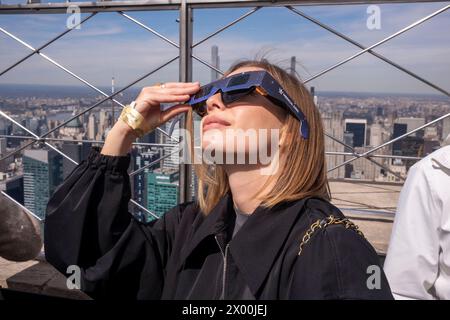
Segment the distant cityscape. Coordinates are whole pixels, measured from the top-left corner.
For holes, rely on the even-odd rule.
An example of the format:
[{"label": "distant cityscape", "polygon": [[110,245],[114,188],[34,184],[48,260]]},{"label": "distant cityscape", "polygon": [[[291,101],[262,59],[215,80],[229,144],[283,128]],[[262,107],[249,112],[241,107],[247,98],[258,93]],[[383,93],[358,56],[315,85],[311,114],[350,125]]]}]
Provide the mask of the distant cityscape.
[{"label": "distant cityscape", "polygon": [[[450,100],[437,95],[398,95],[386,94],[318,92],[311,88],[317,105],[322,115],[325,132],[332,137],[325,137],[328,169],[337,168],[329,172],[329,178],[388,183],[402,183],[409,169],[418,159],[427,155],[440,147],[450,134],[450,117],[376,150],[370,159],[360,158],[342,166],[338,166],[352,157],[354,153],[360,154],[419,127],[450,112]],[[43,135],[74,115],[79,113],[101,100],[103,96],[91,92],[88,88],[66,87],[2,85],[0,89],[0,109],[17,122],[37,135]],[[75,164],[47,146],[35,144],[0,161],[0,188],[40,217],[44,217],[47,202],[54,190],[75,168]],[[49,142],[78,163],[85,159],[92,146],[100,146],[121,112],[121,106],[108,100],[48,135]],[[139,171],[132,176],[132,198],[141,205],[159,216],[178,203],[179,177],[178,162],[168,157],[152,167]],[[130,173],[144,166],[173,151],[176,145],[169,137],[156,130],[136,141],[143,144],[134,146],[131,155]],[[1,158],[30,141],[25,137],[31,135],[7,119],[0,117],[0,154]],[[132,88],[114,98],[124,104],[129,103],[137,96],[139,88]],[[148,221],[155,218],[135,205],[130,205],[129,209],[137,218]],[[192,175],[192,188],[194,193],[197,179]],[[162,129],[168,132],[171,123],[166,123]],[[174,144],[163,148],[151,144]]]}]

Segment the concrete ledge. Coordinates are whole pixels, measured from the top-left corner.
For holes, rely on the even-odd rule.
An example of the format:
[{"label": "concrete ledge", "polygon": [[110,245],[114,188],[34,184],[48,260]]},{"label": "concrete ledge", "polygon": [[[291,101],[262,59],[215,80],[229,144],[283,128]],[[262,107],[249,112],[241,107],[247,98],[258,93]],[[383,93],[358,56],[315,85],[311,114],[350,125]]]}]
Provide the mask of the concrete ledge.
[{"label": "concrete ledge", "polygon": [[91,298],[79,290],[68,289],[66,285],[66,278],[50,265],[46,261],[34,260],[23,262],[13,262],[0,258],[0,287],[28,293],[41,294],[58,297],[82,300],[90,300]]}]

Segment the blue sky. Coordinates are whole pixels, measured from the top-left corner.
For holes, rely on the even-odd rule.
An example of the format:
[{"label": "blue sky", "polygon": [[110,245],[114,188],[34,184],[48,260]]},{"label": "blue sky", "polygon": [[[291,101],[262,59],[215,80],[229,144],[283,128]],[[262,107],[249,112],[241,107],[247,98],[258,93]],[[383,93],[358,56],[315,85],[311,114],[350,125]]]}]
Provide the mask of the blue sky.
[{"label": "blue sky", "polygon": [[[258,53],[266,52],[269,60],[285,67],[289,66],[290,57],[295,55],[298,61],[297,70],[304,79],[356,53],[359,49],[284,8],[263,8],[220,34],[194,48],[194,54],[209,62],[211,45],[218,45],[222,71],[226,70],[236,59],[251,58]],[[95,85],[108,86],[114,74],[117,87],[122,87],[177,55],[177,49],[117,13],[99,13],[88,21],[78,30],[73,30],[55,43],[43,50],[45,54]],[[447,11],[375,49],[379,53],[444,88],[450,91],[450,10]],[[366,25],[368,5],[310,6],[296,8],[367,46],[380,40],[448,4],[442,3],[391,4],[379,5],[381,12],[381,30],[369,30]],[[432,89],[369,54],[365,54],[309,83],[319,90],[330,91],[424,93],[438,93]],[[0,15],[0,26],[36,48],[65,30],[67,15]],[[77,85],[81,83],[37,55],[34,56],[0,77],[0,83],[66,85]],[[232,9],[203,9],[194,11],[194,43],[247,12],[250,8]],[[131,12],[127,14],[156,30],[178,44],[178,11],[156,11],[152,12]],[[0,70],[4,69],[31,51],[0,31]],[[158,81],[178,81],[178,60],[137,84],[141,87],[150,85]],[[210,70],[194,60],[194,79],[205,83],[210,81]],[[2,0],[3,4],[23,3],[24,1]]]}]

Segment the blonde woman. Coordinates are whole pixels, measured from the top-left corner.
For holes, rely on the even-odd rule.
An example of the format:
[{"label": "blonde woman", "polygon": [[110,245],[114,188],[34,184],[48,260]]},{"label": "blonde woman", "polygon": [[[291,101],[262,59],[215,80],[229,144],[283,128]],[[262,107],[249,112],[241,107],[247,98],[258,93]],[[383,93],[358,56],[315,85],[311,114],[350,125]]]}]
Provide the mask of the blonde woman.
[{"label": "blonde woman", "polygon": [[[69,265],[77,265],[81,271],[81,289],[95,298],[122,297],[141,299],[392,299],[391,292],[375,251],[353,224],[330,202],[327,180],[324,147],[324,135],[320,115],[304,85],[294,76],[263,59],[239,62],[230,68],[218,82],[200,88],[200,83],[169,83],[143,88],[132,107],[145,121],[138,124],[125,117],[119,119],[110,132],[102,149],[93,147],[87,159],[80,163],[48,202],[45,234],[46,258],[64,274]],[[198,181],[196,200],[179,204],[167,212],[158,220],[147,224],[136,221],[128,212],[130,185],[128,171],[132,141],[184,111],[191,120],[193,110],[202,116],[201,148],[210,151],[204,162],[195,165]],[[240,149],[232,148],[239,130],[252,130],[260,140],[256,144],[245,136]],[[270,163],[248,161],[262,149],[274,150]],[[213,161],[234,149],[229,161]],[[164,111],[160,110],[160,103],[179,103]],[[243,156],[245,161],[237,162],[238,156]],[[278,139],[273,142],[273,132]]]}]

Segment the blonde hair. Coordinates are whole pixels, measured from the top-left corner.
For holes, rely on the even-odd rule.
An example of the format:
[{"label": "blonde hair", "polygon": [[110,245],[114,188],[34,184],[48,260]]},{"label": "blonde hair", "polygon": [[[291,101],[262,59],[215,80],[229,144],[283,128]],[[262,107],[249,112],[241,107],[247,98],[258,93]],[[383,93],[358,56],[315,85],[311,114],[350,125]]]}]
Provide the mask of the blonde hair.
[{"label": "blonde hair", "polygon": [[[243,67],[258,67],[264,69],[272,75],[301,109],[305,115],[309,126],[309,138],[305,140],[299,134],[300,123],[288,110],[286,120],[280,131],[280,139],[283,143],[280,149],[283,159],[278,170],[288,173],[269,177],[260,190],[254,195],[261,200],[261,206],[270,208],[283,201],[293,201],[310,196],[316,196],[327,200],[331,198],[328,184],[324,144],[324,134],[321,117],[308,90],[302,83],[297,76],[292,75],[280,67],[267,61],[265,58],[261,60],[245,60],[234,64],[229,70],[225,72],[224,77],[236,70]],[[214,165],[202,163],[193,165],[198,179],[197,195],[196,200],[203,214],[207,215],[230,190],[227,176],[223,167],[218,164]],[[193,154],[193,115],[191,109],[187,114],[187,128],[190,132],[191,140],[191,154]],[[260,196],[261,192],[273,179],[277,179],[272,189],[264,195]]]}]

